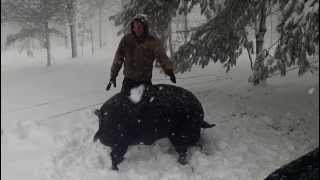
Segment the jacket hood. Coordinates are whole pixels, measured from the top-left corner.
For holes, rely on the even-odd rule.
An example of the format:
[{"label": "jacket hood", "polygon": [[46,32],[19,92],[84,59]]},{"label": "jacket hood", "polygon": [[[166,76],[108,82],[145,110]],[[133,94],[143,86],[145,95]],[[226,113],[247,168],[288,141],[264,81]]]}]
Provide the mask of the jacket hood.
[{"label": "jacket hood", "polygon": [[138,21],[143,25],[144,29],[144,36],[147,36],[149,34],[149,30],[148,21],[147,15],[143,14],[136,14],[138,15],[134,16],[130,24],[130,29],[132,34],[134,34],[133,29],[133,23],[134,21]]}]

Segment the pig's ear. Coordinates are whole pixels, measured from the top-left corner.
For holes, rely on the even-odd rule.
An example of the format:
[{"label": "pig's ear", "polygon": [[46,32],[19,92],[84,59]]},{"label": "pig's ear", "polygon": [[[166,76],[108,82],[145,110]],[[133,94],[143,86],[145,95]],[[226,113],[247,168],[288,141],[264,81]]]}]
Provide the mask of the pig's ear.
[{"label": "pig's ear", "polygon": [[102,114],[100,110],[96,109],[94,112],[94,113],[100,120],[102,118]]},{"label": "pig's ear", "polygon": [[98,116],[99,117],[100,112],[97,108],[94,112],[94,114]]},{"label": "pig's ear", "polygon": [[100,129],[99,129],[94,136],[93,140],[95,143],[98,139],[100,135]]}]

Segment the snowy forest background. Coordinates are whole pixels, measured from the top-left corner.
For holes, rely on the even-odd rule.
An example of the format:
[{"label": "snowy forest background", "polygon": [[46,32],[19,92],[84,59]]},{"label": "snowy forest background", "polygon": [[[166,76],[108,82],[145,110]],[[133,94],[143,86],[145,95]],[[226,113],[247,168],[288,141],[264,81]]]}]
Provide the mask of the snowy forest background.
[{"label": "snowy forest background", "polygon": [[[318,146],[319,122],[319,0],[174,0],[170,1],[152,0],[9,0],[1,0],[1,145],[1,178],[9,179],[78,179],[177,179],[257,180],[262,178],[281,165]],[[179,166],[173,160],[175,156],[167,152],[168,142],[161,142],[152,148],[140,147],[134,149],[128,154],[129,161],[120,175],[109,171],[109,157],[102,146],[92,143],[91,138],[97,127],[97,122],[91,111],[119,90],[119,87],[107,93],[103,90],[109,78],[109,70],[116,47],[122,34],[128,32],[128,24],[133,16],[138,13],[147,13],[152,33],[160,38],[176,68],[178,85],[195,92],[204,106],[208,121],[217,124],[217,128],[207,133],[209,153],[208,158],[195,149],[191,164],[192,170]],[[154,83],[169,83],[168,79],[155,67]],[[154,164],[153,155],[158,160],[158,164]]]},{"label": "snowy forest background", "polygon": [[[97,0],[93,1],[77,0],[70,0],[66,1],[56,0],[47,1],[43,0],[38,1],[2,0],[1,31],[7,27],[18,26],[18,32],[7,35],[3,33],[1,45],[2,50],[14,43],[19,45],[20,50],[25,50],[30,57],[34,47],[44,47],[47,52],[47,66],[52,65],[52,46],[57,46],[51,42],[54,37],[59,37],[64,40],[66,48],[71,47],[71,53],[73,58],[78,56],[80,48],[83,55],[86,48],[91,48],[91,53],[94,53],[96,48],[102,48],[106,42],[105,31],[105,21],[112,20],[116,26],[122,25],[123,27],[118,33],[127,32],[128,24],[133,16],[138,13],[143,13],[149,16],[151,29],[162,41],[164,47],[169,50],[178,72],[190,71],[193,65],[200,65],[204,67],[211,62],[221,62],[228,72],[231,67],[235,66],[238,58],[243,51],[247,51],[252,72],[250,82],[257,84],[262,80],[266,79],[274,73],[279,72],[284,76],[290,67],[297,66],[299,75],[314,70],[317,66],[318,60],[310,58],[318,53],[319,31],[319,22],[318,1],[314,0],[289,0],[281,1],[277,0],[257,1],[207,0],[142,1],[111,1]],[[203,19],[188,20],[188,14],[193,17],[192,11],[196,6],[200,6],[200,12],[196,12]],[[115,15],[110,16],[113,10]],[[266,33],[271,34],[266,37]]]}]

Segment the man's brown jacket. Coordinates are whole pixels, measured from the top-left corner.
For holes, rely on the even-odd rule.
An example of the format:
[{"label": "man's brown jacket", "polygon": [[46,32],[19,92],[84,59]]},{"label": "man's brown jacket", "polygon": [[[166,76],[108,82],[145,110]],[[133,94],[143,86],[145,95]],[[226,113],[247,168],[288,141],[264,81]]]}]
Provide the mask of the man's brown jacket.
[{"label": "man's brown jacket", "polygon": [[155,60],[159,62],[160,65],[166,74],[170,71],[173,71],[173,65],[166,54],[165,50],[161,45],[159,39],[150,35],[146,36],[143,42],[138,41],[134,34],[131,33],[124,36],[121,40],[115,55],[111,69],[111,79],[116,78],[123,64],[124,64],[124,70],[123,68],[124,77],[132,80],[139,81],[151,81],[152,75],[153,64]]}]

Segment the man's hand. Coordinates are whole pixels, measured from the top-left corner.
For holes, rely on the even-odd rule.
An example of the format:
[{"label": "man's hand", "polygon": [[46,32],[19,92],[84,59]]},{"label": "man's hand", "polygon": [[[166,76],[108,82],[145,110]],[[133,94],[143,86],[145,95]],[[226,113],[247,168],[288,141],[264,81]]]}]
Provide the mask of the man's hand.
[{"label": "man's hand", "polygon": [[112,84],[113,84],[114,87],[116,87],[116,78],[111,78],[106,88],[107,92],[109,90]]},{"label": "man's hand", "polygon": [[170,75],[170,80],[174,83],[176,83],[176,78],[174,74],[173,73],[171,77]]},{"label": "man's hand", "polygon": [[167,72],[167,74],[170,78],[170,80],[174,83],[176,83],[176,78],[172,70],[171,70]]}]

